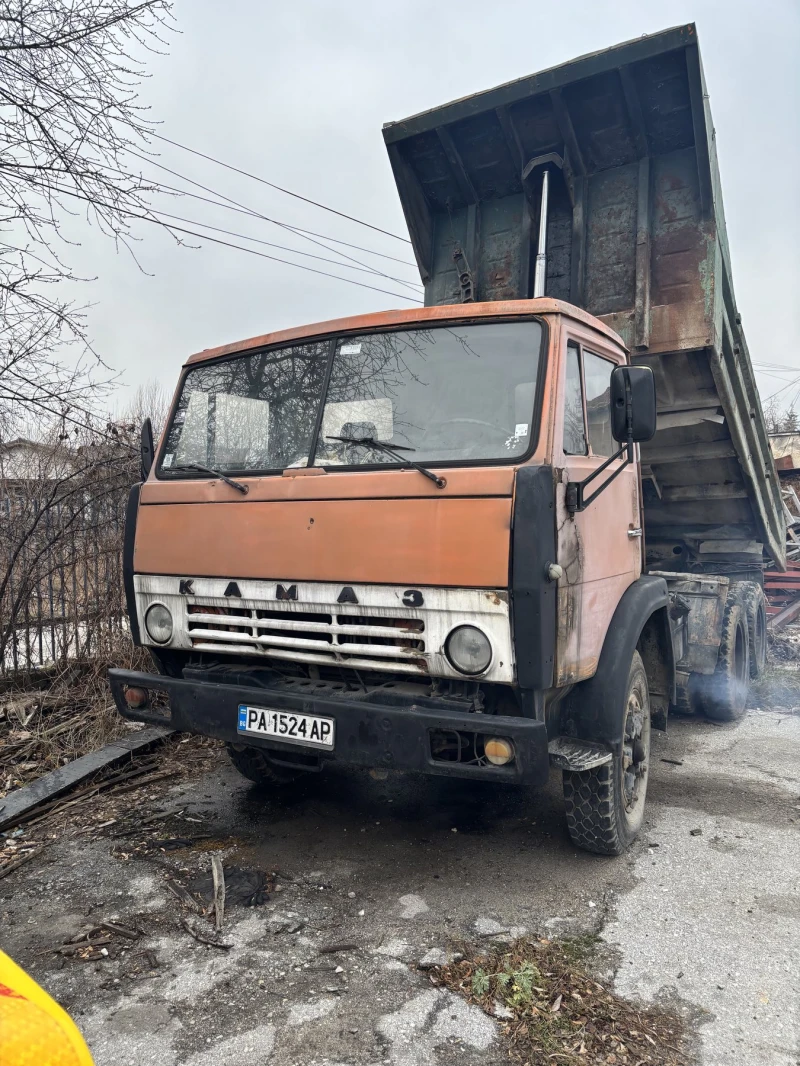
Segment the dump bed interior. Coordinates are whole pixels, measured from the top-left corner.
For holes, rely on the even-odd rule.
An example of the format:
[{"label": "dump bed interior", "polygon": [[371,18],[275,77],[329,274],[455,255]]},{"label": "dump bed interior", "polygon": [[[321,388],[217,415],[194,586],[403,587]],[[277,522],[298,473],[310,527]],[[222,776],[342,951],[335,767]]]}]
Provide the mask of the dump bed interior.
[{"label": "dump bed interior", "polygon": [[656,437],[641,449],[649,563],[658,568],[730,572],[759,565],[763,552],[783,567],[785,534],[780,490],[733,289],[712,124],[694,24],[632,41],[385,126],[384,135],[429,305],[532,297],[543,170],[549,173],[545,294],[581,306],[616,330],[630,348],[633,361],[651,365],[656,377],[659,416]]}]

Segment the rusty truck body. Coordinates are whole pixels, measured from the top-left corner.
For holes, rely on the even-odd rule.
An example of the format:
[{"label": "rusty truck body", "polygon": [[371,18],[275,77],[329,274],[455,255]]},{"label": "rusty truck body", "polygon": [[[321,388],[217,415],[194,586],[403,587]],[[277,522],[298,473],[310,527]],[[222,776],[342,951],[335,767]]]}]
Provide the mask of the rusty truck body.
[{"label": "rusty truck body", "polygon": [[620,853],[637,834],[647,791],[651,728],[665,728],[670,710],[699,711],[727,721],[743,714],[749,680],[763,669],[766,635],[761,575],[765,558],[782,567],[784,534],[780,494],[732,284],[711,122],[694,25],[619,46],[387,126],[384,134],[425,291],[425,306],[309,325],[205,351],[187,360],[159,448],[143,436],[143,482],[131,491],[124,569],[131,633],[153,653],[154,673],[112,670],[110,683],[122,715],[224,739],[236,767],[254,780],[276,787],[330,763],[537,785],[561,769],[569,830],[576,844],[598,853]]}]

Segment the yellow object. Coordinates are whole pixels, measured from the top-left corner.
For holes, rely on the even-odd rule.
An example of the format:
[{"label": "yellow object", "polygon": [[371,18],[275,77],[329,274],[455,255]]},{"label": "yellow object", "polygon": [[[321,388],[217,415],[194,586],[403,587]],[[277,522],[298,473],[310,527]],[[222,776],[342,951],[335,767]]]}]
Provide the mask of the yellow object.
[{"label": "yellow object", "polygon": [[44,990],[6,955],[0,950],[0,1066],[93,1066],[92,1057],[78,1029],[68,1015]]},{"label": "yellow object", "polygon": [[504,738],[491,738],[485,741],[484,748],[484,752],[486,757],[491,764],[499,766],[504,765],[512,761],[515,754],[513,744],[508,740]]}]

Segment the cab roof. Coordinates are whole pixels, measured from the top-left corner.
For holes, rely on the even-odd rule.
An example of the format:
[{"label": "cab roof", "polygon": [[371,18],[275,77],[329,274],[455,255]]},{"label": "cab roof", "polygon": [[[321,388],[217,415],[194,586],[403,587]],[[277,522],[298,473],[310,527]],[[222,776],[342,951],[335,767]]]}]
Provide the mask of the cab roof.
[{"label": "cab roof", "polygon": [[562,314],[597,330],[623,350],[628,352],[619,335],[601,321],[577,307],[566,302],[545,297],[533,299],[431,306],[418,308],[393,310],[342,318],[283,330],[204,350],[189,357],[184,365],[190,365],[256,349],[315,339],[324,335],[369,332],[380,329],[413,326],[431,322],[462,321],[480,318]]}]

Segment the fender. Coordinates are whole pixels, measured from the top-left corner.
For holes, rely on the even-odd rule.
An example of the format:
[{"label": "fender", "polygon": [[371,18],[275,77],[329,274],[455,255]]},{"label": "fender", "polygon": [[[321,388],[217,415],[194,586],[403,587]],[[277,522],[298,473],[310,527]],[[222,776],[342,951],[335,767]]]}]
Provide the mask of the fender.
[{"label": "fender", "polygon": [[669,600],[666,582],[662,577],[642,576],[627,589],[618,604],[608,629],[595,675],[574,687],[567,698],[562,716],[562,733],[570,733],[584,739],[608,744],[616,754],[620,749],[622,720],[620,711],[624,698],[632,655],[648,622],[652,619],[667,658],[668,676],[668,692],[664,694],[672,704],[675,698],[675,668],[668,613]]},{"label": "fender", "polygon": [[132,641],[135,646],[141,646],[141,638],[139,628],[133,577],[134,573],[134,551],[141,483],[137,483],[131,487],[126,509],[123,545],[123,580],[130,631]]}]

